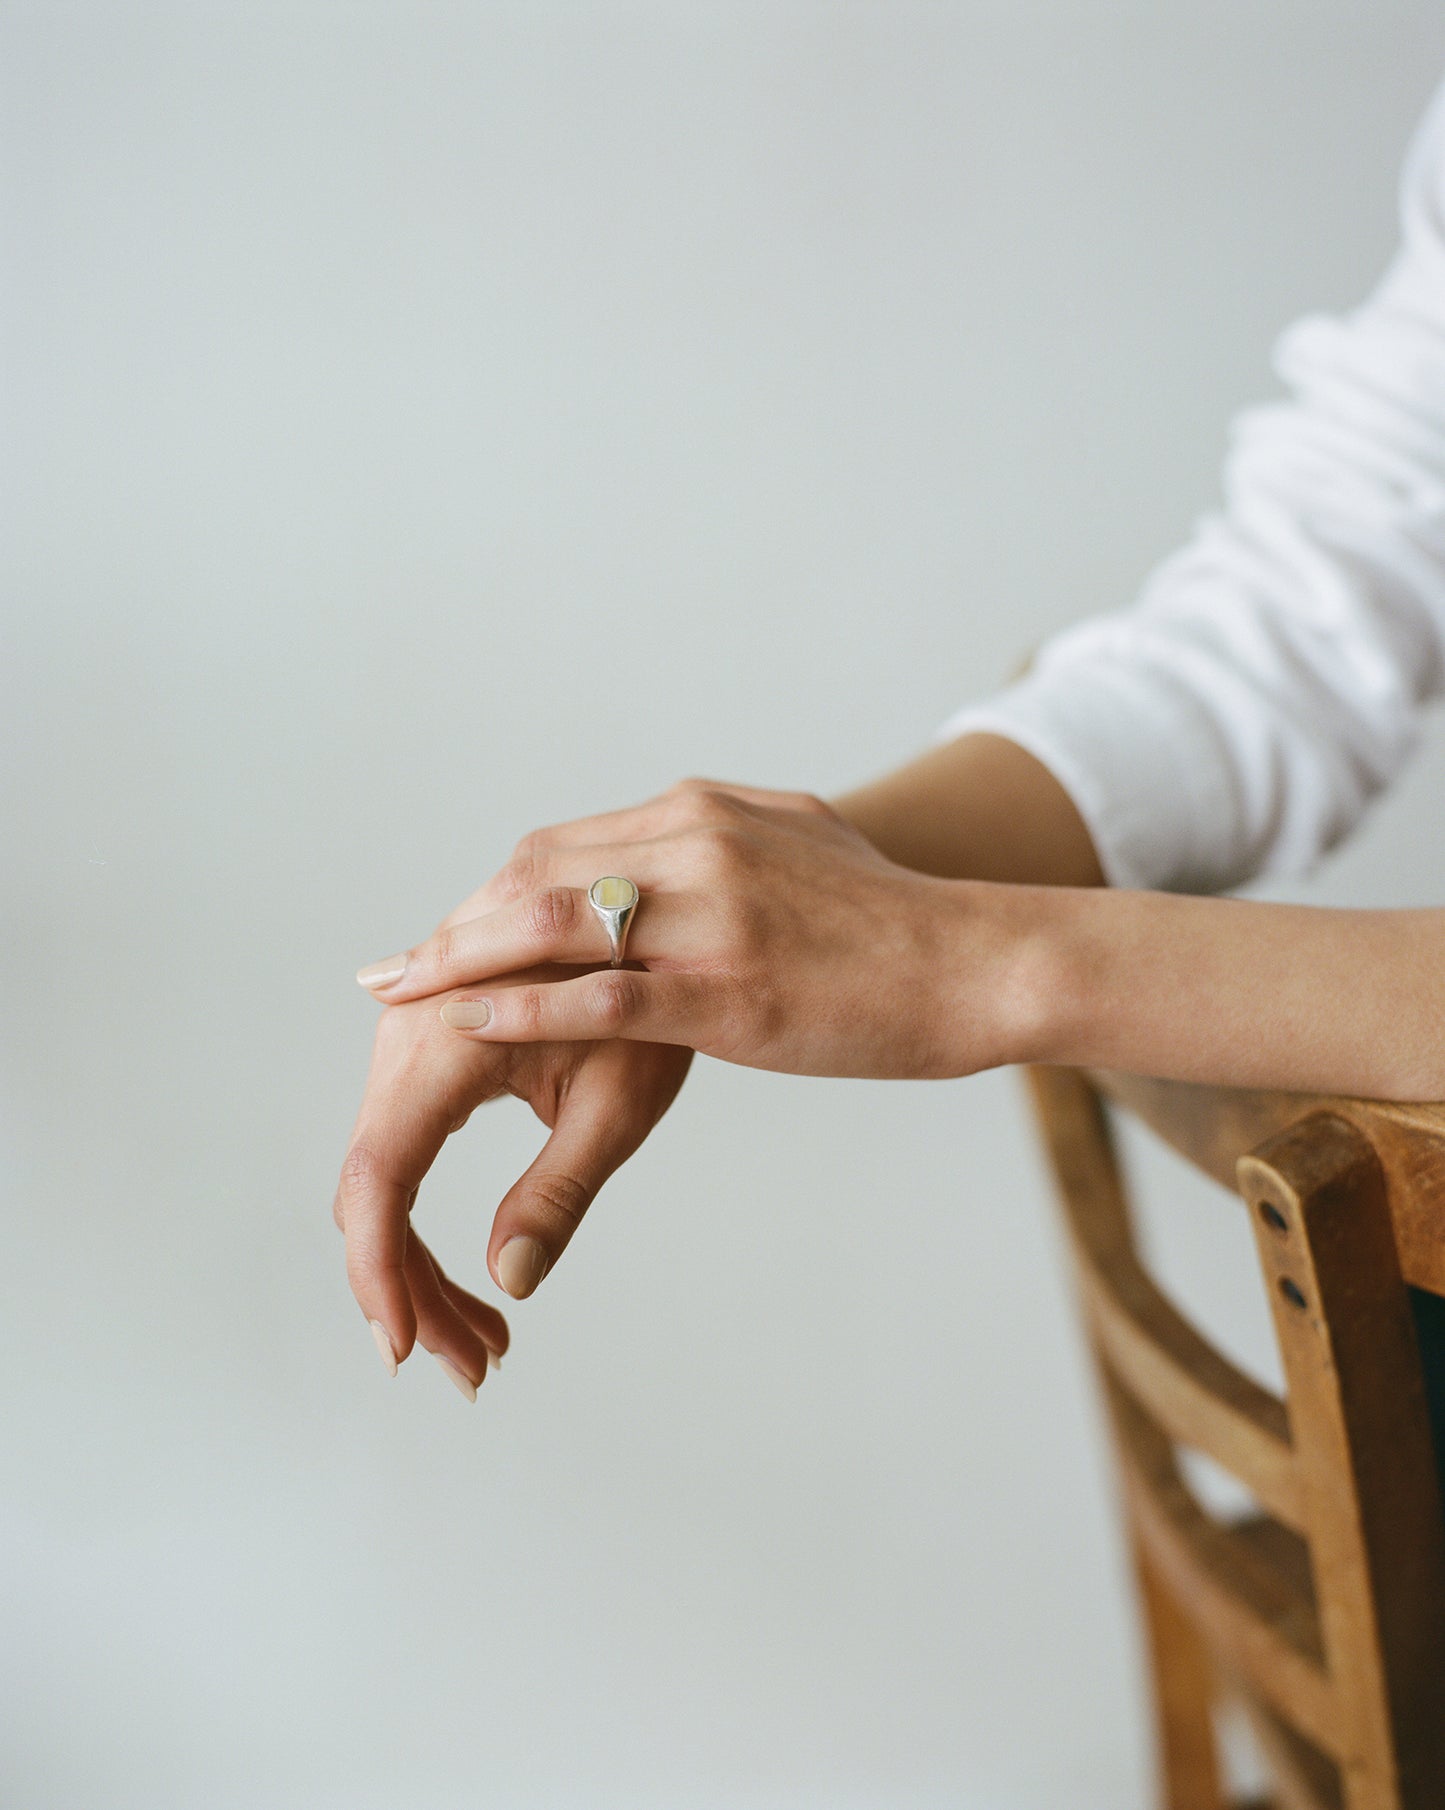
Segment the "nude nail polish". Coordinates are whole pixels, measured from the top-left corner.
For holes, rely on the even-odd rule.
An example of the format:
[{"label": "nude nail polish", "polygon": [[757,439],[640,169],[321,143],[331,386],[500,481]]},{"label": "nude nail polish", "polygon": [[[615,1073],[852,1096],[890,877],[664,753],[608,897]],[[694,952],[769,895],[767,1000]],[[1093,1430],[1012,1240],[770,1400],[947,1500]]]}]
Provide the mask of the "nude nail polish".
[{"label": "nude nail polish", "polygon": [[390,1374],[393,1378],[397,1375],[398,1367],[394,1348],[384,1325],[378,1320],[372,1319],[369,1324],[379,1353]]},{"label": "nude nail polish", "polygon": [[397,954],[359,969],[356,976],[358,983],[365,987],[374,989],[392,985],[404,976],[407,964],[405,954]]},{"label": "nude nail polish", "polygon": [[452,1000],[443,1005],[440,1010],[440,1017],[453,1029],[472,1029],[484,1027],[492,1017],[491,1004],[484,1000],[476,1001]]},{"label": "nude nail polish", "polygon": [[548,1254],[537,1241],[527,1236],[519,1235],[509,1240],[498,1255],[497,1272],[502,1286],[510,1296],[521,1299],[528,1296],[537,1288],[550,1266]]},{"label": "nude nail polish", "polygon": [[477,1387],[458,1367],[442,1354],[434,1353],[437,1363],[459,1391],[471,1402],[475,1402],[477,1398]]}]

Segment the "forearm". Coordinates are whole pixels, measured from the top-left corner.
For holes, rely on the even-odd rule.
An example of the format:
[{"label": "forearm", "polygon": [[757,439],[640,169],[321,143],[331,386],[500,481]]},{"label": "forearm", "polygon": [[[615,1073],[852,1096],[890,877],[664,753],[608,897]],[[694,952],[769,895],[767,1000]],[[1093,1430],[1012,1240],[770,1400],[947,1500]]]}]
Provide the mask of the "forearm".
[{"label": "forearm", "polygon": [[[1003,737],[966,735],[839,799],[834,807],[898,864],[946,878],[1011,883],[982,890],[1007,972],[998,989],[1010,1059],[1089,1065],[1207,1083],[1406,1099],[1445,1099],[1445,910],[1351,911],[1103,888],[1098,859],[1082,819],[1063,788],[1037,760]],[[946,1006],[972,1020],[978,1011],[977,916],[970,911],[957,966],[964,983]]]},{"label": "forearm", "polygon": [[994,907],[1013,928],[1014,999],[1022,1059],[1100,1067],[1206,1083],[1414,1100],[1445,1098],[1445,910],[1338,910],[1142,892],[1000,888]]},{"label": "forearm", "polygon": [[998,736],[976,733],[933,748],[906,765],[832,802],[835,808],[891,860],[915,870],[944,877],[1040,885],[1097,886],[1104,879],[1088,830],[1066,791],[1044,766],[1017,744]]}]

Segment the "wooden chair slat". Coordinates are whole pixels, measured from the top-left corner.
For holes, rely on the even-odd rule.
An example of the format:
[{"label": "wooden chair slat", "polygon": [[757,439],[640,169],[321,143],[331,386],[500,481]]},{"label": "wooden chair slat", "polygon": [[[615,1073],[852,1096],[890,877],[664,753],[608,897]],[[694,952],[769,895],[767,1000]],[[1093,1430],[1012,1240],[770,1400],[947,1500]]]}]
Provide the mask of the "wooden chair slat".
[{"label": "wooden chair slat", "polygon": [[1345,1810],[1339,1768],[1242,1686],[1237,1693],[1258,1745],[1272,1773],[1278,1810]]},{"label": "wooden chair slat", "polygon": [[1219,1659],[1327,1753],[1332,1751],[1339,1724],[1334,1690],[1325,1669],[1318,1617],[1312,1598],[1262,1556],[1256,1545],[1205,1513],[1184,1483],[1171,1457],[1161,1460],[1151,1448],[1162,1435],[1116,1385],[1105,1384],[1118,1437],[1120,1471],[1126,1504],[1144,1550]]},{"label": "wooden chair slat", "polygon": [[1094,1089],[1076,1073],[1055,1069],[1031,1071],[1030,1078],[1060,1186],[1066,1224],[1074,1247],[1077,1280],[1092,1331],[1114,1370],[1171,1436],[1205,1453],[1238,1478],[1273,1515],[1299,1527],[1302,1511],[1285,1404],[1234,1366],[1177,1311],[1139,1262],[1111,1133]]},{"label": "wooden chair slat", "polygon": [[1106,1268],[1081,1247],[1077,1252],[1079,1284],[1096,1339],[1110,1366],[1173,1439],[1209,1456],[1239,1480],[1275,1516],[1298,1529],[1303,1513],[1285,1405],[1228,1361],[1178,1311],[1137,1263],[1116,1255]]},{"label": "wooden chair slat", "polygon": [[1299,1594],[1316,1601],[1313,1572],[1308,1544],[1294,1529],[1266,1515],[1257,1514],[1236,1519],[1230,1523],[1232,1533],[1276,1572],[1288,1579]]},{"label": "wooden chair slat", "polygon": [[[1151,1656],[1165,1810],[1224,1810],[1212,1717],[1221,1692],[1230,1689],[1245,1703],[1276,1784],[1271,1810],[1445,1810],[1445,1520],[1408,1283],[1445,1295],[1445,1108],[1215,1089],[1045,1068],[1028,1076],[1063,1206],[1089,1335],[1109,1412]],[[1135,1113],[1198,1166],[1246,1197],[1288,1387],[1282,1402],[1231,1366],[1152,1279],[1139,1253],[1102,1091]],[[1266,1512],[1232,1524],[1210,1515],[1188,1487],[1178,1457],[1186,1449],[1205,1452],[1246,1484]]]}]

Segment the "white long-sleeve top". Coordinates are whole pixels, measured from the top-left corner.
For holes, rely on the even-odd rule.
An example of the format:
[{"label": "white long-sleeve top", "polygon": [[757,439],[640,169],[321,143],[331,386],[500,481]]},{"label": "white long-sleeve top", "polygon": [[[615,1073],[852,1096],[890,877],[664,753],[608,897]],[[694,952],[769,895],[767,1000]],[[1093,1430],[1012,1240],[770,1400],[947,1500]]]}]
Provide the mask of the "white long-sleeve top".
[{"label": "white long-sleeve top", "polygon": [[1112,885],[1216,892],[1258,875],[1300,873],[1347,833],[1403,765],[1416,742],[1422,708],[1445,686],[1445,85],[1414,134],[1401,179],[1402,242],[1374,292],[1343,316],[1308,315],[1276,343],[1273,365],[1290,392],[1287,400],[1246,411],[1234,423],[1224,475],[1224,510],[1200,521],[1190,541],[1154,571],[1131,609],[1089,620],[1048,641],[1021,682],[947,720],[937,739],[983,730],[1009,737],[1040,759],[1068,791],[1089,829]]}]

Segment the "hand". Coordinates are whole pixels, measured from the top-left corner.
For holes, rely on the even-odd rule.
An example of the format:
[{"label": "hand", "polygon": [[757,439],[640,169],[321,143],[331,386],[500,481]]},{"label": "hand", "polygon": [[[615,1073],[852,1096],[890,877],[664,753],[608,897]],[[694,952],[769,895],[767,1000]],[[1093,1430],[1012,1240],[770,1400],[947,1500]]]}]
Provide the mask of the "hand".
[{"label": "hand", "polygon": [[[513,1296],[527,1296],[557,1260],[603,1181],[637,1148],[674,1098],[691,1060],[691,1051],[642,1043],[586,1042],[482,1046],[457,1037],[439,1019],[435,1001],[387,1007],[378,1023],[370,1075],[336,1193],[334,1217],[345,1235],[349,1283],[391,1368],[408,1356],[417,1340],[437,1357],[459,1388],[473,1397],[488,1368],[508,1347],[504,1316],[447,1277],[409,1221],[420,1185],[448,1136],[461,1129],[476,1106],[507,1092],[527,1101],[552,1132],[534,1162],[505,1195],[495,1215],[486,1261],[493,1276]],[[544,969],[498,983],[497,991],[545,976]]]},{"label": "hand", "polygon": [[633,879],[642,893],[627,953],[643,965],[462,993],[443,1008],[444,1020],[477,1047],[616,1038],[685,1046],[752,1066],[812,1074],[909,1077],[956,1075],[1023,1056],[1017,912],[1004,910],[1024,890],[934,878],[893,864],[816,797],[689,781],[634,809],[561,826],[530,836],[485,892],[488,909],[448,925],[424,944],[369,971],[374,989],[389,1000],[408,1000],[508,974],[535,963],[595,964],[605,952],[605,936],[585,897],[590,881],[610,871]]}]

